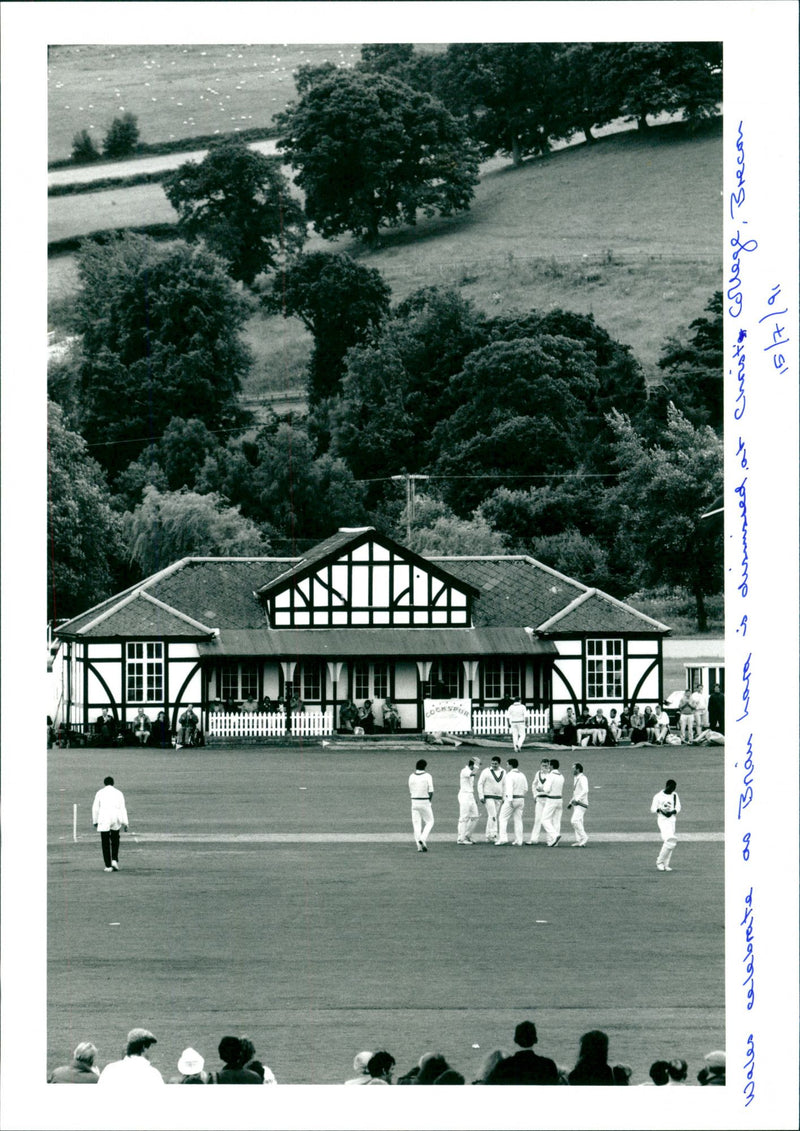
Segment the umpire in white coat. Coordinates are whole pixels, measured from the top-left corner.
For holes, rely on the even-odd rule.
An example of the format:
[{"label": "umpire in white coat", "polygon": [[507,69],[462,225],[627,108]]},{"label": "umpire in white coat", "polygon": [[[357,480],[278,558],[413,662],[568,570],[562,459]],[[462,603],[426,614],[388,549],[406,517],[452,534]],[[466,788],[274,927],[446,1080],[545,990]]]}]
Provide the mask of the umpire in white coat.
[{"label": "umpire in white coat", "polygon": [[102,853],[106,872],[117,871],[119,867],[120,830],[128,831],[128,818],[124,796],[121,791],[114,787],[114,778],[108,775],[104,780],[104,787],[96,792],[92,808],[92,819],[94,827],[100,832]]}]

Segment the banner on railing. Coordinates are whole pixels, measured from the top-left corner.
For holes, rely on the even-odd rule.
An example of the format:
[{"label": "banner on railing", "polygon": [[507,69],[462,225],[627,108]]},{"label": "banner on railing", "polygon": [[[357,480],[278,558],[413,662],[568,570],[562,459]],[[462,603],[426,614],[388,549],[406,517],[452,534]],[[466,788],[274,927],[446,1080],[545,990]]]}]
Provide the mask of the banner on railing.
[{"label": "banner on railing", "polygon": [[471,699],[448,698],[446,699],[427,699],[423,700],[424,710],[424,731],[429,732],[466,732],[471,730]]}]

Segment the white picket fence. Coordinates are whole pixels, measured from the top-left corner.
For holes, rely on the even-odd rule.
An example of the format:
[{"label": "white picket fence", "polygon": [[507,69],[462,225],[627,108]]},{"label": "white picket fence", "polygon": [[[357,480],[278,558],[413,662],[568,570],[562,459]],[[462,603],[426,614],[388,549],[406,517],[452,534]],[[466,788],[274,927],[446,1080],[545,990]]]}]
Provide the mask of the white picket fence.
[{"label": "white picket fence", "polygon": [[[476,736],[504,735],[509,733],[509,725],[505,712],[494,709],[472,710],[472,733]],[[546,734],[550,728],[549,711],[545,710],[526,710],[526,733],[537,735]]]},{"label": "white picket fence", "polygon": [[[286,717],[283,712],[245,712],[241,713],[209,713],[206,731],[207,738],[232,739],[278,737],[283,737],[287,734]],[[307,712],[292,713],[289,733],[294,737],[330,736],[333,732],[334,722],[332,712]]]}]

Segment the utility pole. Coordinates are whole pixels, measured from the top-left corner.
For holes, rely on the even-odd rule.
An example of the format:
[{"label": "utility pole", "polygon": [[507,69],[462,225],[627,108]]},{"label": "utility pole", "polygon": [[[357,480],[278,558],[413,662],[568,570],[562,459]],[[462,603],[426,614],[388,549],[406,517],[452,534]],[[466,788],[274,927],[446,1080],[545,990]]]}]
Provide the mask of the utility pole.
[{"label": "utility pole", "polygon": [[405,481],[406,487],[407,540],[411,541],[411,533],[414,515],[415,491],[415,480],[428,480],[431,476],[420,474],[413,474],[405,473],[401,475],[395,475],[391,477],[393,481]]}]

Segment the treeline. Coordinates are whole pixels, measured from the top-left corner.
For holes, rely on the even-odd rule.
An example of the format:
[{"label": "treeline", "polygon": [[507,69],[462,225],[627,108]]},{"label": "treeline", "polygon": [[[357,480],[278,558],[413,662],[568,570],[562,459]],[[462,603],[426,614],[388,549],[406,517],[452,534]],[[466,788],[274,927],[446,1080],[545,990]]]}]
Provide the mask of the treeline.
[{"label": "treeline", "polygon": [[[680,341],[665,342],[662,386],[648,394],[639,362],[588,316],[562,311],[490,318],[450,289],[424,288],[395,306],[381,275],[344,255],[297,255],[282,275],[278,297],[261,298],[233,283],[222,260],[201,242],[164,244],[129,234],[104,245],[86,244],[79,258],[80,288],[71,352],[51,366],[50,514],[55,551],[50,563],[50,611],[54,618],[67,616],[185,554],[293,553],[346,525],[369,523],[405,542],[410,523],[415,548],[438,553],[523,552],[621,597],[647,584],[680,585],[692,593],[701,629],[705,625],[705,596],[722,591],[722,547],[718,531],[701,517],[721,492],[721,302],[717,295]],[[241,332],[260,300],[304,321],[315,339],[308,375],[308,416],[255,426],[239,407],[238,394],[251,362]],[[405,475],[429,477],[408,514]]]}]

